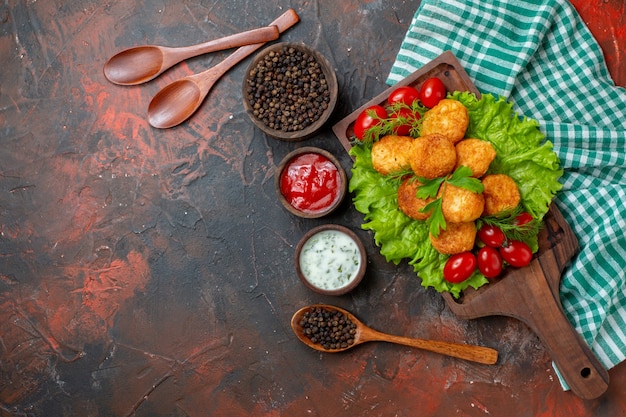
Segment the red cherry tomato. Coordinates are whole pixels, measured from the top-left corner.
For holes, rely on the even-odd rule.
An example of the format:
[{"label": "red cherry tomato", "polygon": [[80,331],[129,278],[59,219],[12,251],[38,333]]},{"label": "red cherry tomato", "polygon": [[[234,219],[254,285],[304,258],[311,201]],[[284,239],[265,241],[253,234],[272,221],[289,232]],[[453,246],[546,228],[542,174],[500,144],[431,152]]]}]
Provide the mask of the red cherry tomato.
[{"label": "red cherry tomato", "polygon": [[527,266],[530,262],[533,256],[532,251],[529,246],[525,243],[521,241],[515,240],[511,240],[504,246],[499,249],[499,251],[503,259],[509,264],[515,267],[522,267]]},{"label": "red cherry tomato", "polygon": [[412,106],[413,102],[419,99],[419,91],[413,87],[409,86],[403,86],[396,89],[389,95],[388,99],[388,103],[391,105],[397,103],[402,103],[408,106]]},{"label": "red cherry tomato", "polygon": [[444,278],[447,281],[451,283],[459,283],[469,278],[476,269],[477,265],[477,260],[474,254],[468,251],[452,255],[445,264],[443,272]]},{"label": "red cherry tomato", "polygon": [[445,86],[441,80],[435,77],[431,77],[424,82],[421,87],[419,91],[419,96],[420,100],[425,107],[430,108],[434,107],[439,101],[446,97],[447,91]]},{"label": "red cherry tomato", "polygon": [[483,243],[488,246],[495,248],[502,246],[506,238],[505,234],[503,233],[501,229],[493,225],[485,224],[480,228],[478,232],[478,236]]},{"label": "red cherry tomato", "polygon": [[[388,116],[387,111],[382,106],[378,105],[374,105],[367,108],[362,112],[360,113],[355,122],[354,127],[354,134],[359,140],[363,140],[368,129],[369,129],[377,125],[381,122],[380,119],[386,119]],[[370,113],[374,114],[379,117],[373,117]]]},{"label": "red cherry tomato", "polygon": [[523,212],[517,216],[516,217],[514,223],[514,225],[519,226],[521,226],[530,222],[534,220],[532,216],[527,212]]},{"label": "red cherry tomato", "polygon": [[415,113],[410,109],[406,108],[402,108],[390,116],[395,119],[400,118],[407,119],[407,122],[403,124],[394,127],[393,131],[396,135],[405,136],[409,136],[411,129],[417,120],[421,117],[419,113]]},{"label": "red cherry tomato", "polygon": [[503,265],[502,257],[497,249],[489,246],[485,246],[478,251],[477,258],[477,262],[479,271],[486,277],[490,279],[497,277],[502,271]]}]

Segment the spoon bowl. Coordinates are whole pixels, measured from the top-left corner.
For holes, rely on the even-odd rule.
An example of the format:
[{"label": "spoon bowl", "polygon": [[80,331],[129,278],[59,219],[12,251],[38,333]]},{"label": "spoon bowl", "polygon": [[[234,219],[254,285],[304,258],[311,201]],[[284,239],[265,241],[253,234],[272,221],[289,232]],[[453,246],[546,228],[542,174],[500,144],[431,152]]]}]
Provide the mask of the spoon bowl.
[{"label": "spoon bowl", "polygon": [[[173,82],[160,90],[150,103],[148,108],[149,122],[152,126],[159,128],[164,128],[171,127],[186,119],[190,115],[200,106],[203,100],[203,95],[198,83],[193,81],[189,76]],[[169,103],[177,103],[173,106]]]},{"label": "spoon bowl", "polygon": [[[481,346],[411,338],[392,335],[380,332],[369,327],[356,318],[351,312],[338,307],[325,304],[316,304],[301,308],[292,316],[291,323],[292,329],[299,340],[311,348],[319,351],[332,353],[341,352],[363,343],[373,341],[389,342],[417,348],[445,355],[483,364],[493,364],[497,362],[498,356],[497,350]],[[317,309],[342,313],[345,319],[355,325],[352,343],[330,349],[325,348],[321,343],[312,341],[305,333],[306,318]]]},{"label": "spoon bowl", "polygon": [[154,45],[147,45],[129,48],[116,54],[107,61],[104,66],[105,77],[114,84],[123,85],[135,85],[150,81],[174,65],[186,59],[207,53],[260,42],[265,42],[277,39],[279,35],[278,27],[268,26],[239,33],[195,45],[180,47],[169,47]]},{"label": "spoon bowl", "polygon": [[104,73],[107,79],[115,84],[124,85],[133,85],[142,83],[151,80],[167,69],[163,66],[165,52],[163,51],[164,47],[146,45],[128,49],[120,52],[108,60],[104,67]]}]

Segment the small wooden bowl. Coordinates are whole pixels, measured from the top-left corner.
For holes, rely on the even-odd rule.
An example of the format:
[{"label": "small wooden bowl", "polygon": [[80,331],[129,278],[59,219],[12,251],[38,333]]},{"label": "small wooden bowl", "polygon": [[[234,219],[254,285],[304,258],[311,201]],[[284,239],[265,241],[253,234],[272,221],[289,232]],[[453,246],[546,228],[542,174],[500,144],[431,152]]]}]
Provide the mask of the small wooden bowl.
[{"label": "small wooden bowl", "polygon": [[[328,120],[333,112],[336,105],[338,94],[338,85],[336,75],[331,65],[327,59],[317,51],[301,43],[282,42],[269,46],[258,53],[250,64],[245,73],[243,85],[243,97],[244,107],[252,122],[262,131],[267,135],[276,139],[287,141],[299,141],[307,139],[315,135]],[[320,117],[313,123],[303,129],[294,131],[284,131],[271,128],[256,116],[255,116],[251,97],[248,91],[248,83],[251,73],[264,58],[271,52],[276,52],[281,50],[285,47],[291,47],[297,50],[308,54],[314,58],[316,62],[320,64],[326,83],[330,95],[328,105]]]},{"label": "small wooden bowl", "polygon": [[[274,177],[274,187],[279,200],[286,210],[295,215],[304,218],[319,218],[329,214],[335,210],[342,202],[347,192],[347,185],[348,181],[346,173],[338,159],[329,152],[323,149],[315,147],[303,147],[295,150],[286,155],[277,166]],[[314,211],[304,211],[293,206],[284,195],[281,189],[281,178],[284,170],[287,169],[291,161],[297,157],[306,154],[316,154],[326,158],[337,168],[337,196],[331,204],[322,209]]]},{"label": "small wooden bowl", "polygon": [[[345,294],[353,290],[363,279],[366,269],[367,257],[364,245],[355,233],[349,229],[343,226],[335,224],[324,224],[316,227],[308,231],[299,242],[296,248],[295,255],[295,267],[297,275],[304,285],[313,291],[320,294],[337,296]],[[332,236],[327,234],[330,232],[341,239],[355,243],[350,245],[350,248],[356,247],[358,253],[354,256],[358,257],[358,269],[353,273],[348,281],[337,286],[331,285],[327,288],[317,285],[313,277],[307,277],[301,264],[301,260],[308,245],[311,239],[315,237]],[[314,255],[312,259],[317,265],[323,268],[333,255],[331,254]],[[320,275],[327,279],[333,275],[321,270]],[[323,242],[323,248],[329,248],[328,242]],[[346,262],[351,263],[355,259],[350,259]],[[339,251],[341,256],[346,253]],[[334,264],[333,268],[336,268],[336,264]]]}]

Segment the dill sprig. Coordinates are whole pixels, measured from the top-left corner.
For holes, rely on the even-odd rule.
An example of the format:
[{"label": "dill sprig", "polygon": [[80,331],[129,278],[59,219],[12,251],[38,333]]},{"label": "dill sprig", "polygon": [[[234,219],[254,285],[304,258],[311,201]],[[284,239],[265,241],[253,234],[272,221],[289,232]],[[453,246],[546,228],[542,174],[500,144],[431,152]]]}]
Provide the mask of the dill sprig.
[{"label": "dill sprig", "polygon": [[387,135],[394,134],[399,127],[407,125],[410,126],[409,136],[416,138],[420,136],[420,132],[422,121],[422,116],[428,109],[421,104],[422,103],[417,100],[410,106],[400,102],[394,103],[385,107],[388,117],[384,118],[377,115],[375,111],[371,110],[366,110],[367,114],[375,121],[374,125],[364,132],[364,137],[362,141],[358,140],[356,137],[352,138],[352,143],[365,144],[370,144]]},{"label": "dill sprig", "polygon": [[394,181],[401,182],[408,178],[410,182],[411,181],[415,181],[418,180],[416,175],[415,175],[413,170],[410,168],[406,168],[391,172],[385,176],[392,181]]},{"label": "dill sprig", "polygon": [[484,216],[479,219],[477,223],[477,227],[479,230],[482,225],[486,224],[498,227],[504,233],[508,240],[519,240],[523,241],[538,234],[542,227],[542,222],[536,219],[522,225],[517,224],[516,218],[525,211],[522,206],[518,205],[517,207],[511,210],[507,210],[496,215]]}]

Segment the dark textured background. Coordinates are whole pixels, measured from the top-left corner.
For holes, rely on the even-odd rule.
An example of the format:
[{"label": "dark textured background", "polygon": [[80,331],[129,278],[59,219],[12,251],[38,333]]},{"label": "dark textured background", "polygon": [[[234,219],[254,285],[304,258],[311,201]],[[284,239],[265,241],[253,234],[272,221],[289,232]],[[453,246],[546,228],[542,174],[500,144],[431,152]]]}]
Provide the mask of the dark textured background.
[{"label": "dark textured background", "polygon": [[[101,72],[105,61],[119,50],[141,44],[186,45],[265,25],[291,6],[300,14],[301,22],[280,38],[313,45],[336,66],[341,98],[332,124],[384,89],[386,76],[419,1],[363,1],[358,4],[328,0],[277,2],[269,1],[6,1],[0,5],[0,314],[0,416],[486,416],[625,416],[626,366],[612,370],[609,392],[598,400],[584,401],[560,388],[549,357],[536,336],[517,320],[498,317],[468,321],[455,318],[437,293],[423,289],[407,265],[389,265],[378,253],[369,234],[359,229],[362,218],[347,201],[334,215],[317,221],[293,218],[279,205],[273,190],[274,167],[286,153],[303,144],[322,147],[336,154],[348,170],[351,162],[329,128],[306,143],[284,143],[264,137],[248,120],[241,103],[242,76],[249,59],[227,73],[191,120],[170,130],[153,130],[145,119],[150,98],[169,81],[202,70],[224,59],[225,51],[188,60],[149,84],[125,88],[108,83]],[[486,345],[500,350],[497,366],[479,365],[395,345],[368,344],[345,354],[319,354],[298,343],[288,326],[291,315],[301,306],[315,302],[331,302],[349,309],[373,327],[398,334]],[[370,257],[366,279],[352,294],[336,298],[316,296],[301,285],[294,274],[293,251],[300,237],[313,226],[328,222],[348,225],[364,239]],[[617,83],[626,86],[626,25],[623,1],[574,1],[604,49],[609,67]]]}]

